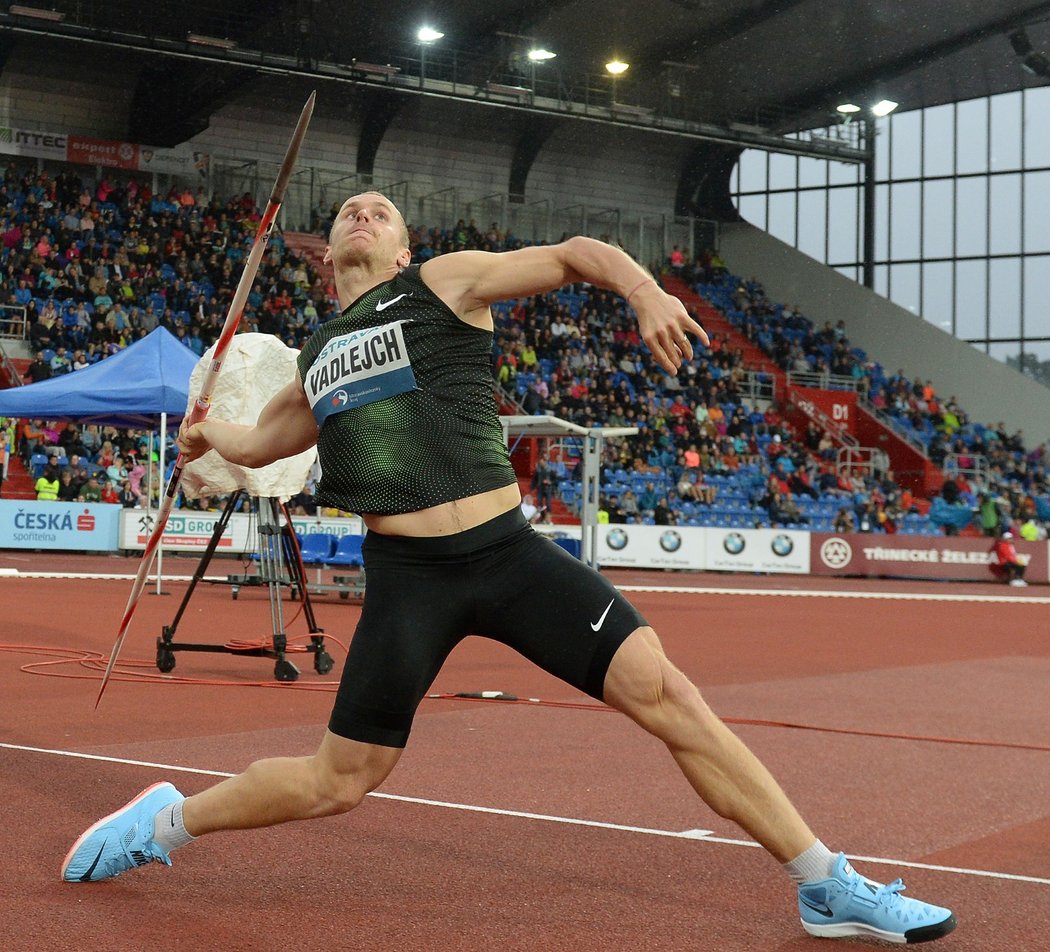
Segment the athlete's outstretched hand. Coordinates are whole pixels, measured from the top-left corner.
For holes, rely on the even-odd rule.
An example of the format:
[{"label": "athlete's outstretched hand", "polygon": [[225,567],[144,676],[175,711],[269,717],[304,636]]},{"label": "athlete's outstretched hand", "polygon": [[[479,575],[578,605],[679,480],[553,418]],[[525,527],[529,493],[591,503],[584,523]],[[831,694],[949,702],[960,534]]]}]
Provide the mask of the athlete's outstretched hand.
[{"label": "athlete's outstretched hand", "polygon": [[636,310],[641,336],[659,365],[670,373],[677,374],[683,362],[693,357],[692,344],[688,335],[692,334],[705,346],[709,345],[709,338],[702,326],[691,317],[680,300],[664,292],[654,280],[632,292],[630,304]]}]

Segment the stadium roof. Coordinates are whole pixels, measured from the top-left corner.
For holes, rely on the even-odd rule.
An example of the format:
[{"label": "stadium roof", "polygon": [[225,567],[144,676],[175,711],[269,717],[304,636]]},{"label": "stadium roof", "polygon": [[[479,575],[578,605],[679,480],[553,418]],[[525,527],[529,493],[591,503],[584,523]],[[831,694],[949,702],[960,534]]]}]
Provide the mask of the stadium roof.
[{"label": "stadium roof", "polygon": [[[251,51],[286,56],[293,67],[310,72],[318,63],[391,65],[410,75],[424,56],[431,77],[458,70],[460,79],[515,89],[545,84],[570,98],[600,96],[612,83],[603,66],[615,55],[631,66],[615,83],[614,100],[671,117],[688,117],[714,123],[744,123],[780,132],[825,125],[839,102],[848,100],[863,105],[888,97],[906,110],[1046,84],[1050,75],[1050,3],[1027,0],[953,0],[949,4],[900,0],[614,0],[469,0],[454,3],[390,4],[388,0],[214,0],[206,4],[181,0],[27,0],[0,13],[0,38],[10,43],[29,33],[100,39],[170,54],[170,41],[186,46],[190,33],[198,39],[190,49],[215,58],[214,75],[232,67],[251,68]],[[153,66],[152,85],[185,86],[185,76]],[[534,66],[523,56],[534,43],[555,52],[558,58]],[[445,34],[424,51],[414,35],[424,22]],[[25,14],[34,7],[56,12],[49,20]],[[228,41],[228,47],[206,43],[210,39]]]}]

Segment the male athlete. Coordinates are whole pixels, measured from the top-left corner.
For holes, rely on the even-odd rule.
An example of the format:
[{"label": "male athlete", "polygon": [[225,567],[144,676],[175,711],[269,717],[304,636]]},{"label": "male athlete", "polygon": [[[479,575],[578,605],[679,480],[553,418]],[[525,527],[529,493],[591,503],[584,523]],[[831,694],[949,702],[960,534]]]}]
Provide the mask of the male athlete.
[{"label": "male athlete", "polygon": [[411,267],[407,230],[399,211],[382,195],[371,191],[345,201],[332,227],[326,257],[333,265],[342,314],[318,329],[299,356],[299,377],[268,402],[254,428],[211,419],[181,430],[177,444],[190,462],[212,448],[230,462],[254,468],[318,445],[322,472],[317,502],[361,514],[369,531],[363,544],[368,586],[362,617],[351,643],[328,729],[314,756],[260,760],[241,774],[186,799],[169,783],[156,784],[80,836],[62,864],[66,881],[96,881],[154,861],[170,864],[170,851],[214,831],[252,828],[348,812],[388,777],[407,742],[415,710],[451,649],[469,632],[495,638],[570,684],[621,711],[666,744],[691,786],[718,815],[733,820],[777,859],[799,886],[799,910],[807,933],[829,937],[868,935],[903,943],[938,939],[956,926],[951,911],[901,896],[901,880],[885,886],[866,880],[816,838],[763,765],[708,707],[695,686],[668,660],[653,629],[607,580],[534,531],[525,520],[491,390],[492,302],[544,293],[572,282],[586,282],[622,294],[637,313],[641,335],[659,365],[672,374],[693,354],[688,334],[708,344],[706,332],[628,256],[603,242],[582,238],[504,253],[457,251]]}]

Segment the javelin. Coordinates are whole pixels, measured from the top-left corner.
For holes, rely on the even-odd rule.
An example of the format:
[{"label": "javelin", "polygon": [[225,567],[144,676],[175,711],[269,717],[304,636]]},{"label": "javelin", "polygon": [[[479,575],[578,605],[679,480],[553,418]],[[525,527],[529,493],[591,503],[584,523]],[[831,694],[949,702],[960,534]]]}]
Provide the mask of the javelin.
[{"label": "javelin", "polygon": [[[314,108],[316,93],[312,92],[303,108],[254,239],[209,366],[188,420],[190,426],[205,420],[209,412],[212,393],[227,349],[238,328],[247,296],[254,281],[280,207]],[[140,597],[157,548],[169,517],[182,477],[184,458],[180,451],[167,485],[156,524],[147,543],[103,678],[95,705],[97,709],[115,665]]]}]

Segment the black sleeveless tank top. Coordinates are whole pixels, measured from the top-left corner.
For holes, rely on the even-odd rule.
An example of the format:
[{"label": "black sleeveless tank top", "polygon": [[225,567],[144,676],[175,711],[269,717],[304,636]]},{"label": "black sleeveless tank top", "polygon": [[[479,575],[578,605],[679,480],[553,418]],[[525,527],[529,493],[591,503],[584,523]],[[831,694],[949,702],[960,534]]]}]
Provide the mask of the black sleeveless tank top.
[{"label": "black sleeveless tank top", "polygon": [[338,317],[326,323],[308,340],[298,359],[298,369],[320,429],[318,448],[322,475],[317,492],[318,503],[361,514],[397,514],[416,511],[515,483],[492,389],[491,360],[492,333],[462,322],[424,283],[415,265],[358,298]]}]

